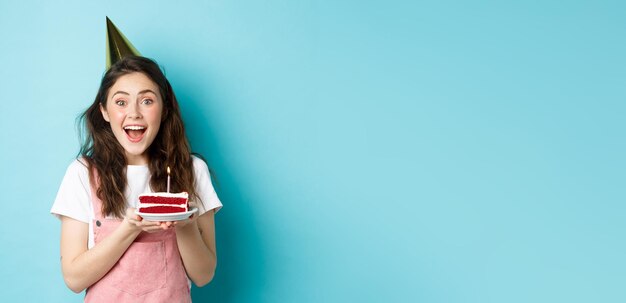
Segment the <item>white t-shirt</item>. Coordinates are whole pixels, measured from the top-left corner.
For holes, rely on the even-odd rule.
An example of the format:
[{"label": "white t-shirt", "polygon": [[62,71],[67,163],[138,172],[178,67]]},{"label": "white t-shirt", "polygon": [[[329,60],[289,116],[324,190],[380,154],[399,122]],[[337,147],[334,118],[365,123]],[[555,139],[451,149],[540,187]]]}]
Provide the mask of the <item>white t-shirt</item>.
[{"label": "white t-shirt", "polygon": [[[89,174],[86,165],[78,160],[74,160],[69,166],[64,177],[50,212],[58,217],[65,216],[89,224],[89,239],[88,248],[94,247],[93,230],[93,221],[95,217],[92,205],[91,190],[89,179]],[[196,181],[196,191],[201,201],[197,203],[199,210],[198,215],[202,215],[207,211],[214,209],[216,213],[223,206],[217,195],[212,184],[207,165],[203,160],[193,156],[193,164]],[[125,195],[128,207],[136,208],[138,200],[138,196],[143,193],[149,193],[153,192],[149,185],[150,175],[149,169],[147,165],[127,165],[127,186],[125,190]]]}]

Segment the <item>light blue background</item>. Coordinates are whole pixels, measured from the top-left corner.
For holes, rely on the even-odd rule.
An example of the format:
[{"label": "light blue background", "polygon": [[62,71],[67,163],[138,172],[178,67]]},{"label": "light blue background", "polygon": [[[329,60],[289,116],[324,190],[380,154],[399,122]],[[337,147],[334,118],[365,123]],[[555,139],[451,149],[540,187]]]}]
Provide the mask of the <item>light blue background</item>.
[{"label": "light blue background", "polygon": [[0,187],[3,225],[0,229],[0,302],[81,302],[82,298],[65,288],[59,267],[59,222],[48,213],[66,168],[79,149],[74,118],[93,101],[105,63],[105,15],[109,16],[143,54],[156,59],[164,68],[179,97],[193,148],[206,156],[217,178],[216,188],[225,206],[217,217],[218,271],[212,284],[192,291],[196,302],[626,302],[625,184],[626,5],[621,1],[128,1],[0,2]]}]

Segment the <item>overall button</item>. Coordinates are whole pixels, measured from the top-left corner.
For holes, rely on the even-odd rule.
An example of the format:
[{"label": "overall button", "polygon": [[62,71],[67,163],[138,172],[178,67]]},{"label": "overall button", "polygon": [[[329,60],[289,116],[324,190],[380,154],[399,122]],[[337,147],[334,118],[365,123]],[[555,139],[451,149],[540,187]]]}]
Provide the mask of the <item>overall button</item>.
[{"label": "overall button", "polygon": [[99,228],[101,226],[101,222],[98,220],[97,219],[96,224]]}]

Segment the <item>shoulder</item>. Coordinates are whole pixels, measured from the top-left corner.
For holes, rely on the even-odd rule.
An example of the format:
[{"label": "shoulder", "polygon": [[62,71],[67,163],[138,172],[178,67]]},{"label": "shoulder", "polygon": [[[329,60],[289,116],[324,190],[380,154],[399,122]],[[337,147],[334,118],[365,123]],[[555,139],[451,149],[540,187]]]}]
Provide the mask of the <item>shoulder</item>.
[{"label": "shoulder", "polygon": [[68,167],[66,171],[66,176],[76,176],[80,178],[81,179],[88,178],[88,165],[85,159],[81,158],[77,158],[72,161],[68,166]]},{"label": "shoulder", "polygon": [[196,184],[203,186],[207,186],[212,187],[212,172],[205,161],[201,158],[192,154],[194,173]]},{"label": "shoulder", "polygon": [[78,183],[85,188],[89,187],[89,168],[87,161],[83,158],[77,158],[72,161],[68,166],[66,173],[65,178],[70,184],[74,184],[78,185]]},{"label": "shoulder", "polygon": [[197,176],[199,173],[203,173],[208,174],[208,167],[205,161],[199,157],[194,155],[192,155],[192,160],[194,171],[194,172]]},{"label": "shoulder", "polygon": [[72,161],[68,166],[63,180],[63,185],[67,187],[75,189],[81,187],[87,190],[90,186],[89,171],[87,162],[82,158],[77,158]]}]

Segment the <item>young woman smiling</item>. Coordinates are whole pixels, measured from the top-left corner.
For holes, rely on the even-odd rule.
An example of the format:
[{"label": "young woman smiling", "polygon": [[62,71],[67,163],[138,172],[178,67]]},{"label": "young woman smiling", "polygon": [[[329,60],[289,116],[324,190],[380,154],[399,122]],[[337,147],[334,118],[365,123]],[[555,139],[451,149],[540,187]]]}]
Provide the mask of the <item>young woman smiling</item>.
[{"label": "young woman smiling", "polygon": [[[113,64],[104,76],[94,102],[81,117],[84,126],[84,140],[79,157],[68,168],[51,211],[61,219],[61,261],[63,276],[69,288],[77,293],[86,290],[85,302],[190,302],[190,280],[200,287],[209,283],[213,277],[216,266],[216,253],[214,215],[222,205],[213,188],[207,166],[201,159],[192,155],[177,101],[171,86],[156,63],[144,57],[128,56]],[[175,174],[170,187],[172,192],[189,192],[190,202],[200,210],[187,220],[171,222],[156,222],[144,220],[134,213],[139,194],[146,192],[165,192],[167,165]]]}]

